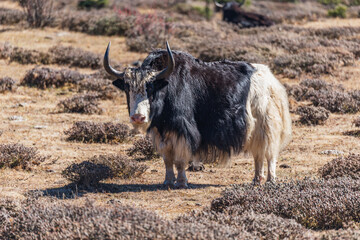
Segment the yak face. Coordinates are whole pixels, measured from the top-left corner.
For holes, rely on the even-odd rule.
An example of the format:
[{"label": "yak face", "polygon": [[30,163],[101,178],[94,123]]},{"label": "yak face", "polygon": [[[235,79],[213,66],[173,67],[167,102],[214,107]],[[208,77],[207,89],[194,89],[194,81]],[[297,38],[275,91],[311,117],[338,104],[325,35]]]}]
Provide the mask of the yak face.
[{"label": "yak face", "polygon": [[119,78],[113,82],[113,85],[126,93],[128,109],[130,121],[135,130],[141,130],[145,131],[148,127],[151,121],[150,114],[150,104],[156,91],[166,86],[167,84],[166,78],[170,75],[174,67],[174,60],[170,48],[167,42],[168,58],[168,62],[167,67],[163,70],[161,70],[160,66],[165,64],[159,64],[162,54],[150,54],[139,68],[128,68],[123,72],[119,72],[111,67],[109,63],[109,53],[110,43],[104,57],[104,66],[106,71],[110,74]]},{"label": "yak face", "polygon": [[115,86],[126,93],[129,116],[130,122],[137,131],[139,129],[144,130],[148,127],[149,122],[150,108],[149,100],[147,96],[146,85],[147,82],[151,82],[157,72],[150,70],[145,70],[141,68],[129,68],[125,69],[124,73],[124,77],[113,82]]}]

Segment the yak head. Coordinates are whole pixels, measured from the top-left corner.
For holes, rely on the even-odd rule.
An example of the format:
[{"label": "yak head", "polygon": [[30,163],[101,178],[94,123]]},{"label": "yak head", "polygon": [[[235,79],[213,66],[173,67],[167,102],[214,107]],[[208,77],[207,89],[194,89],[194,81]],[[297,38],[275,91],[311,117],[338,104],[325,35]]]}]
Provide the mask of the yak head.
[{"label": "yak head", "polygon": [[[166,41],[167,54],[164,54],[164,51],[156,51],[152,53],[146,58],[141,66],[137,68],[126,68],[123,73],[111,67],[109,60],[110,42],[105,53],[103,62],[105,70],[111,75],[117,78],[112,84],[126,93],[128,109],[130,121],[135,130],[146,130],[151,122],[150,109],[151,103],[154,95],[168,84],[167,79],[173,71],[175,67],[175,63],[174,58],[168,43]],[[167,56],[167,60],[164,60],[164,56]]]}]

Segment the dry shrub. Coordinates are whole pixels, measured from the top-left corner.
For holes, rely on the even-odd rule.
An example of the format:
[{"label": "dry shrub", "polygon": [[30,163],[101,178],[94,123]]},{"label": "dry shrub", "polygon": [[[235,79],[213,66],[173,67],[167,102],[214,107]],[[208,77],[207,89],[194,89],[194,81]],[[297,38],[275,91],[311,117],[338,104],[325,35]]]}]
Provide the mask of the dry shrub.
[{"label": "dry shrub", "polygon": [[111,122],[103,123],[97,123],[91,122],[82,121],[78,122],[75,122],[73,126],[68,130],[64,132],[68,136],[67,139],[69,141],[76,141],[90,143],[120,143],[125,141],[129,136],[129,132],[130,128],[127,125],[119,123],[109,123]]},{"label": "dry shrub", "polygon": [[134,26],[135,18],[130,10],[128,12],[123,9],[117,11],[124,11],[124,14],[116,14],[112,11],[107,10],[87,11],[74,11],[66,12],[62,17],[60,21],[61,28],[70,29],[68,30],[82,32],[95,35],[114,35],[125,36],[127,31]]},{"label": "dry shrub", "polygon": [[125,179],[140,176],[146,171],[148,167],[133,160],[129,159],[125,156],[119,155],[102,155],[98,156],[94,156],[87,161],[85,161],[79,164],[72,164],[65,169],[62,173],[63,176],[69,180],[83,186],[96,186],[100,181],[111,178],[118,178]]},{"label": "dry shrub", "polygon": [[63,46],[59,45],[61,46],[55,46],[49,49],[49,53],[51,54],[53,58],[52,62],[56,64],[63,65],[69,65],[70,67],[74,67],[89,68],[96,69],[101,67],[101,60],[100,56],[91,52],[82,50],[82,49],[69,46]]},{"label": "dry shrub", "polygon": [[212,225],[215,223],[225,226],[234,227],[240,231],[249,233],[258,239],[311,239],[310,231],[305,228],[294,220],[281,218],[273,214],[257,214],[251,211],[226,213],[219,213],[212,211],[207,210],[197,213],[192,213],[187,216],[179,217],[175,222],[182,224],[189,224],[194,223],[208,225]]},{"label": "dry shrub", "polygon": [[353,123],[355,126],[356,127],[360,127],[360,116],[356,118],[353,122]]},{"label": "dry shrub", "polygon": [[10,24],[16,24],[26,19],[25,14],[21,11],[14,9],[0,8],[0,23],[3,24],[9,25]]},{"label": "dry shrub", "polygon": [[61,101],[57,104],[57,107],[61,113],[72,113],[91,114],[101,114],[103,111],[103,109],[99,107],[99,103],[98,101],[99,95],[94,93],[90,93],[86,94],[79,94]]},{"label": "dry shrub", "polygon": [[342,91],[333,91],[319,90],[321,91],[316,91],[310,99],[314,106],[318,106],[323,107],[330,111],[330,112],[345,113],[355,113],[359,111],[360,109],[360,101],[355,100],[349,93]]},{"label": "dry shrub", "polygon": [[172,24],[168,21],[166,17],[156,14],[137,14],[134,26],[128,30],[126,34],[127,36],[126,43],[130,50],[130,51],[143,52],[147,52],[157,48],[163,47],[166,40],[170,38],[172,30]]},{"label": "dry shrub", "polygon": [[352,154],[346,157],[341,157],[334,159],[319,169],[319,173],[322,178],[327,179],[332,179],[340,177],[350,177],[354,179],[360,180],[360,155],[358,154]]},{"label": "dry shrub", "polygon": [[349,239],[349,240],[351,239],[353,240],[360,239],[360,229],[353,229],[349,228],[351,229],[344,229],[334,230],[328,231],[321,236],[321,239],[324,240],[332,240],[339,239],[337,240],[344,239],[342,240]]},{"label": "dry shrub", "polygon": [[25,13],[27,16],[27,20],[30,26],[35,27],[43,27],[48,26],[53,23],[54,19],[53,12],[53,1],[51,0],[19,0],[20,4],[23,8]]},{"label": "dry shrub", "polygon": [[3,43],[0,43],[0,57],[1,59],[5,59],[9,58],[13,49],[13,47],[7,42]]},{"label": "dry shrub", "polygon": [[67,65],[71,67],[90,68],[95,69],[99,69],[102,65],[101,57],[98,55],[91,52],[69,46],[55,46],[50,48],[48,52],[42,52],[35,50],[26,49],[19,47],[12,47],[9,43],[5,43],[0,46],[0,58],[8,59],[12,62],[17,62],[21,64],[43,64],[45,65],[50,64]]},{"label": "dry shrub", "polygon": [[360,99],[357,91],[349,92],[345,91],[345,90],[341,85],[335,86],[326,82],[322,80],[314,80],[308,79],[303,81],[298,85],[292,85],[294,86],[285,85],[288,94],[293,97],[298,101],[303,101],[307,100],[311,101],[314,106],[318,107],[322,107],[334,113],[357,113],[360,109]]},{"label": "dry shrub", "polygon": [[[278,218],[272,215],[269,216],[247,213],[240,217],[234,216],[234,221],[239,227],[232,225],[233,220],[229,218],[225,221],[214,219],[210,221],[203,220],[198,222],[196,218],[174,221],[163,218],[152,212],[123,205],[116,201],[110,202],[100,205],[87,201],[83,204],[71,204],[67,202],[45,199],[28,199],[14,206],[14,202],[6,202],[0,205],[0,228],[0,238],[7,239],[27,239],[135,239],[154,239],[204,239],[208,240],[219,239],[249,239],[253,240],[263,238],[260,236],[266,236],[270,239],[282,239],[278,236],[290,236],[289,239],[302,239],[307,237],[306,231],[291,221]],[[241,225],[240,220],[246,221]]]},{"label": "dry shrub", "polygon": [[119,95],[118,91],[114,88],[111,81],[107,79],[103,79],[88,77],[79,83],[79,92],[84,93],[94,92],[98,94],[100,98],[104,100],[109,99],[113,99],[117,96]]},{"label": "dry shrub", "polygon": [[315,52],[304,51],[300,53],[291,55],[287,54],[281,55],[275,58],[271,66],[275,73],[279,74],[292,73],[285,76],[292,78],[300,76],[304,72],[312,74],[314,76],[318,76],[322,74],[332,74],[336,70],[340,63],[343,59],[335,54],[326,52],[319,53]]},{"label": "dry shrub", "polygon": [[141,138],[134,142],[133,146],[129,149],[127,150],[129,156],[133,156],[135,155],[137,160],[143,161],[146,160],[150,160],[159,157],[159,155],[156,151],[150,139],[143,137],[145,138]]},{"label": "dry shrub", "polygon": [[349,136],[357,137],[360,138],[360,130],[350,130],[352,131],[348,131],[344,132],[344,135]]},{"label": "dry shrub", "polygon": [[38,165],[45,160],[45,158],[40,156],[39,155],[36,148],[26,147],[24,145],[20,144],[0,144],[0,169],[5,167],[10,168],[20,168],[26,170],[31,170],[32,165],[33,166]]},{"label": "dry shrub", "polygon": [[360,222],[360,200],[359,196],[360,190],[360,181],[349,178],[338,178],[329,180],[313,180],[307,179],[290,183],[268,184],[257,186],[250,184],[235,185],[235,186],[226,190],[223,194],[223,196],[212,201],[211,209],[217,212],[226,212],[229,214],[252,210],[258,213],[267,214],[274,214],[281,217],[293,219],[308,228],[315,229],[336,229],[344,227],[351,222]]},{"label": "dry shrub", "polygon": [[21,64],[49,64],[52,62],[51,57],[48,53],[38,52],[40,51],[34,50],[29,50],[17,47],[14,47],[11,53],[10,58],[10,62],[17,62]]},{"label": "dry shrub", "polygon": [[0,78],[0,93],[9,92],[7,91],[11,92],[15,90],[15,83],[16,83],[13,79],[8,77],[3,77],[5,78]]},{"label": "dry shrub", "polygon": [[329,118],[330,112],[324,108],[322,107],[306,106],[302,106],[298,108],[297,107],[296,113],[300,115],[301,116],[299,120],[300,123],[308,125],[315,125],[324,124],[327,119]]},{"label": "dry shrub", "polygon": [[69,84],[76,84],[85,77],[78,72],[66,69],[58,70],[47,68],[41,68],[37,67],[30,70],[26,73],[25,77],[21,80],[20,85],[39,88],[44,89],[54,87],[61,87],[65,86]]}]

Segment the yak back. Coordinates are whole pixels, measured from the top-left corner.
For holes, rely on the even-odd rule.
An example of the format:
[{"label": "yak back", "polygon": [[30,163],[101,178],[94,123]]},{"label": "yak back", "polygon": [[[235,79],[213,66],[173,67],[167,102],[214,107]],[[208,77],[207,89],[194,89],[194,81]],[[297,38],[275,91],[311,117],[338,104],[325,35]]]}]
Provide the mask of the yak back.
[{"label": "yak back", "polygon": [[[173,51],[176,66],[173,72],[167,80],[168,85],[154,94],[153,98],[150,105],[150,114],[151,122],[148,131],[155,127],[163,138],[167,132],[176,133],[178,137],[184,137],[189,145],[193,153],[205,154],[209,152],[216,153],[214,152],[226,153],[230,156],[233,153],[239,153],[242,149],[245,142],[247,125],[246,116],[246,103],[250,88],[251,76],[255,72],[255,68],[249,64],[244,62],[221,61],[219,62],[204,62],[195,58],[189,54],[178,51]],[[165,51],[159,50],[150,54],[151,64],[155,69],[159,70],[165,67],[167,56]]]}]

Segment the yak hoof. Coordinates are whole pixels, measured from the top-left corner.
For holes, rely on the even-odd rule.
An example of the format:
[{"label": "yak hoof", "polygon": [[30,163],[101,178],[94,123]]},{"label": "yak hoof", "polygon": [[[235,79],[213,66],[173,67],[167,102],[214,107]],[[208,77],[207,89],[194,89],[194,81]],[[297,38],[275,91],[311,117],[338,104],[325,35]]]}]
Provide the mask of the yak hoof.
[{"label": "yak hoof", "polygon": [[165,180],[163,184],[164,185],[170,187],[174,187],[175,185],[175,184],[174,180]]},{"label": "yak hoof", "polygon": [[188,184],[185,182],[177,182],[175,185],[176,188],[179,189],[184,189],[188,188]]},{"label": "yak hoof", "polygon": [[262,180],[265,179],[263,177],[259,176],[260,177],[255,177],[252,182],[253,182],[253,185],[260,185]]}]

